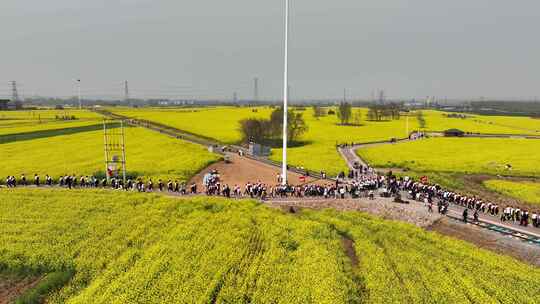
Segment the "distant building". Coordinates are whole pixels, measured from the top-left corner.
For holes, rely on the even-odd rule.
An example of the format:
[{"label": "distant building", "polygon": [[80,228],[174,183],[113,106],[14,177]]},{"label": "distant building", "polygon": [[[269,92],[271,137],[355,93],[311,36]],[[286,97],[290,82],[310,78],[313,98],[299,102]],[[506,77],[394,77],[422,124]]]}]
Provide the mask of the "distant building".
[{"label": "distant building", "polygon": [[463,137],[465,134],[465,132],[461,130],[457,129],[449,129],[445,131],[444,132],[444,136],[447,137]]},{"label": "distant building", "polygon": [[251,142],[249,145],[249,154],[255,156],[261,156],[259,157],[269,156],[271,153],[271,148],[263,145]]},{"label": "distant building", "polygon": [[11,100],[7,99],[0,99],[0,110],[21,110],[22,108],[22,102],[20,101],[12,102]]},{"label": "distant building", "polygon": [[6,110],[8,109],[10,100],[6,99],[0,99],[0,110]]}]

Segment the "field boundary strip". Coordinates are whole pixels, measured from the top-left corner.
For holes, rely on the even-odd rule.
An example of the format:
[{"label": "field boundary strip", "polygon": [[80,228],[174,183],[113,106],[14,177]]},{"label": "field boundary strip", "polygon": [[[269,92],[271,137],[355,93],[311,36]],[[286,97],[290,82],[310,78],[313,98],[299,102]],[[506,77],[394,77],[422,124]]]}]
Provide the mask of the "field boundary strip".
[{"label": "field boundary strip", "polygon": [[[540,135],[522,134],[517,134],[495,133],[484,133],[468,132],[464,132],[466,133],[462,136],[468,138],[515,138],[536,139],[540,139]],[[424,133],[429,134],[434,134],[438,136],[442,136],[444,135],[444,131],[425,130]]]},{"label": "field boundary strip", "polygon": [[69,135],[86,132],[98,131],[103,129],[102,124],[88,124],[90,125],[63,128],[55,129],[42,130],[32,131],[20,133],[15,133],[0,135],[0,144],[4,144],[14,142],[46,138],[58,136],[62,136]]}]

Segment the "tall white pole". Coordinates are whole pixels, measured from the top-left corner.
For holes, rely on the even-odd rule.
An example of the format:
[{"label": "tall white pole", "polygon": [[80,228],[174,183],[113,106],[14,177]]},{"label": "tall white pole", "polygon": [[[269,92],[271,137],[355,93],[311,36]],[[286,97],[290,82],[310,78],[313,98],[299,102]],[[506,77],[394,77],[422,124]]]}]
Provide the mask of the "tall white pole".
[{"label": "tall white pole", "polygon": [[78,79],[77,80],[78,97],[79,109],[82,109],[81,92],[81,81],[82,80]]},{"label": "tall white pole", "polygon": [[285,50],[284,55],[284,74],[283,97],[283,145],[282,168],[282,184],[285,185],[287,184],[287,142],[288,104],[288,57],[289,23],[289,5],[290,0],[285,0],[285,41],[284,46]]}]

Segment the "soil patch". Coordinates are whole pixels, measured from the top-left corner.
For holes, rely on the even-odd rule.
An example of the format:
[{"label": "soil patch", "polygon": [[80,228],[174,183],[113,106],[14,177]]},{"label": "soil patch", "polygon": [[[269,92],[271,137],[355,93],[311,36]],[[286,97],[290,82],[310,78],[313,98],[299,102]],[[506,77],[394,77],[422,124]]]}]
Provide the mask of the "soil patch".
[{"label": "soil patch", "polygon": [[0,275],[0,304],[6,304],[11,303],[20,296],[27,290],[34,288],[40,281],[43,277],[36,277],[32,276],[26,277],[20,277],[12,276]]},{"label": "soil patch", "polygon": [[358,266],[359,262],[354,245],[354,241],[348,237],[344,236],[342,238],[342,245],[345,252],[349,258],[353,267],[354,268]]},{"label": "soil patch", "polygon": [[526,243],[519,239],[475,226],[476,225],[467,224],[447,218],[443,218],[427,228],[428,231],[434,231],[441,234],[469,242],[481,248],[486,249],[501,254],[509,255],[524,262],[540,267],[540,251],[536,245]]},{"label": "soil patch", "polygon": [[[248,182],[255,183],[259,182],[269,185],[274,185],[278,184],[277,175],[281,173],[281,169],[277,167],[270,165],[245,157],[241,157],[236,154],[229,154],[230,158],[229,164],[223,161],[211,165],[192,178],[189,183],[196,183],[199,189],[203,190],[203,179],[205,174],[215,169],[219,172],[222,184],[227,184],[230,186],[238,185],[242,187]],[[296,185],[300,185],[305,183],[325,185],[333,182],[330,181],[317,179],[312,177],[308,177],[304,180],[300,179],[301,175],[289,171],[287,177],[290,184]]]}]

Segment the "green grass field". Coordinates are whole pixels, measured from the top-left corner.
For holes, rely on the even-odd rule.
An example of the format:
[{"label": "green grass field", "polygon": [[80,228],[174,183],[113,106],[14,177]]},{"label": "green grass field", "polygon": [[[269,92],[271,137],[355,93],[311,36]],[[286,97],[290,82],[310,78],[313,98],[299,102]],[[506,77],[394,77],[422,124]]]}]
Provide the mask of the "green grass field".
[{"label": "green grass field", "polygon": [[[473,174],[479,173],[524,176],[540,176],[540,154],[532,152],[540,150],[540,140],[518,139],[468,138],[432,138],[428,139],[391,145],[382,145],[359,149],[358,152],[361,157],[376,167],[405,168],[415,171],[428,172],[432,171],[445,172],[455,172]],[[505,168],[508,163],[513,167],[510,171]]]},{"label": "green grass field", "polygon": [[[286,214],[251,201],[237,201],[202,197],[198,198],[180,199],[148,194],[105,191],[32,190],[28,189],[0,190],[0,244],[0,265],[11,272],[38,273],[73,270],[75,275],[63,288],[50,294],[46,303],[357,303],[535,303],[540,292],[540,270],[510,258],[479,249],[466,243],[438,235],[407,224],[382,220],[357,212],[305,211],[297,215]],[[352,263],[341,244],[345,236],[353,240],[359,263]]]},{"label": "green grass field", "polygon": [[530,182],[517,182],[502,180],[488,180],[484,182],[484,186],[489,189],[496,192],[512,197],[536,206],[536,207],[540,207],[540,183]]},{"label": "green grass field", "polygon": [[[293,166],[308,168],[316,171],[325,170],[332,175],[348,168],[335,148],[336,143],[352,142],[363,143],[406,137],[406,117],[396,121],[373,122],[366,120],[367,109],[361,109],[362,117],[361,126],[340,126],[335,115],[314,119],[311,107],[302,112],[309,127],[309,131],[301,138],[305,145],[289,148],[288,160]],[[269,117],[271,109],[267,107],[251,108],[219,107],[211,108],[183,109],[179,108],[168,109],[148,108],[137,109],[125,108],[109,108],[113,112],[131,117],[153,121],[172,126],[181,130],[211,138],[227,143],[237,143],[241,138],[238,128],[238,122],[243,119],[251,117]],[[484,133],[515,134],[540,134],[535,131],[540,130],[540,120],[522,117],[472,116],[466,119],[444,117],[445,112],[433,111],[424,111],[426,122],[426,130],[441,131],[452,128],[458,128],[467,132]],[[409,132],[419,128],[415,115],[412,112],[409,121]],[[280,161],[282,154],[281,149],[274,149],[270,159]]]},{"label": "green grass field", "polygon": [[[0,159],[7,160],[0,169],[1,184],[7,175],[14,175],[18,177],[23,173],[30,177],[37,173],[43,176],[47,173],[57,179],[60,175],[71,174],[82,174],[86,175],[99,174],[103,175],[105,170],[103,140],[103,131],[84,131],[72,134],[18,141],[0,144]],[[149,178],[154,178],[186,180],[220,157],[209,152],[204,147],[168,137],[142,128],[126,128],[126,135],[127,167],[128,175]]]}]

